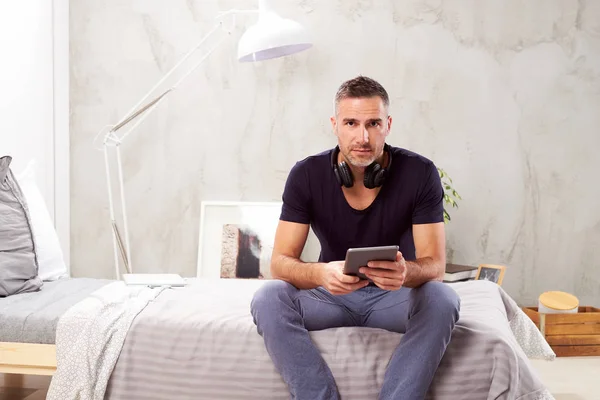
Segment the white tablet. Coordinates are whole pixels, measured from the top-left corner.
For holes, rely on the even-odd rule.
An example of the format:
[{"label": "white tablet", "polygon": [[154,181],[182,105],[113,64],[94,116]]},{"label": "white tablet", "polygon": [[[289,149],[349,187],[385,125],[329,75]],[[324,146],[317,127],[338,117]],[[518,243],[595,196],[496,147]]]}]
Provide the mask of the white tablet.
[{"label": "white tablet", "polygon": [[160,287],[164,286],[173,287],[178,287],[187,285],[187,281],[178,274],[164,274],[142,273],[135,273],[133,274],[123,274],[123,281],[128,285],[140,285],[154,287]]}]

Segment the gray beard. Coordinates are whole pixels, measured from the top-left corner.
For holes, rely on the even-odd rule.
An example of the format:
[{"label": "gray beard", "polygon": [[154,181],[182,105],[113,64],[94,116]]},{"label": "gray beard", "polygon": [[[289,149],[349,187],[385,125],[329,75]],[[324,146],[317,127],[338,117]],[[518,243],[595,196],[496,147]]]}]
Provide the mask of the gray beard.
[{"label": "gray beard", "polygon": [[370,165],[374,160],[375,159],[363,160],[354,159],[354,157],[347,157],[349,162],[354,166],[357,167],[366,167]]}]

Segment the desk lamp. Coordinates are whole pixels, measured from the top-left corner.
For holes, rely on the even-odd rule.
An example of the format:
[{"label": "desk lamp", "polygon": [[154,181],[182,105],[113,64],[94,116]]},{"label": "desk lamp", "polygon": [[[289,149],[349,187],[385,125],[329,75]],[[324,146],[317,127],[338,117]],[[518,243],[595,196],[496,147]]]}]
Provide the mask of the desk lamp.
[{"label": "desk lamp", "polygon": [[[262,61],[289,55],[308,49],[312,44],[309,34],[303,26],[292,20],[284,18],[276,13],[266,0],[258,0],[259,8],[254,10],[240,10],[234,9],[218,14],[215,19],[215,26],[193,47],[181,59],[177,64],[160,79],[144,97],[137,102],[128,113],[115,124],[104,127],[96,137],[103,137],[103,147],[107,179],[110,214],[112,230],[116,279],[120,279],[119,254],[129,275],[133,274],[125,199],[120,146],[126,138],[147,116],[197,68],[201,65],[214,50],[219,46],[230,31],[224,30],[223,23],[224,17],[232,17],[235,26],[235,15],[245,13],[258,14],[258,20],[240,38],[237,49],[238,62],[249,62]],[[221,37],[213,47],[194,65],[185,72],[172,86],[149,99],[166,79],[182,69],[182,64],[216,33],[220,33]],[[109,163],[109,149],[114,149],[116,155],[122,217],[125,240],[123,241],[115,220],[111,173]],[[173,274],[162,274],[161,279],[171,280]],[[136,282],[147,282],[137,278]]]}]

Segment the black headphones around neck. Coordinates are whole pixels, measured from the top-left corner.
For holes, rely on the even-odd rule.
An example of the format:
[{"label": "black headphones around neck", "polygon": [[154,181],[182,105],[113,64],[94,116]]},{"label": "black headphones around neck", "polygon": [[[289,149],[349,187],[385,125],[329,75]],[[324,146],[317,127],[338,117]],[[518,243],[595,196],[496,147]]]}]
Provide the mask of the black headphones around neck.
[{"label": "black headphones around neck", "polygon": [[[384,183],[386,176],[392,165],[392,153],[387,142],[384,146],[384,152],[388,152],[389,160],[387,168],[385,168],[375,161],[366,167],[364,175],[364,184],[366,188],[373,189],[380,186]],[[345,161],[338,163],[337,158],[340,151],[339,146],[336,146],[332,152],[331,161],[331,165],[339,185],[340,184],[348,188],[353,186],[354,182],[354,178],[350,168]]]}]

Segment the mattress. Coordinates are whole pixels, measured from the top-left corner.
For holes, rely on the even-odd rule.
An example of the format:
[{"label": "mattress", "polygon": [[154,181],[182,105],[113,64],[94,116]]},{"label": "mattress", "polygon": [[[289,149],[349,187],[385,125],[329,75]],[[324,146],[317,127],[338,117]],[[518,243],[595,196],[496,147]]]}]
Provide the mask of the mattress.
[{"label": "mattress", "polygon": [[[258,281],[224,280],[201,280],[186,288],[166,290],[144,309],[132,323],[106,389],[106,400],[165,399],[289,399],[289,394],[285,384],[275,369],[250,315],[250,302],[255,291],[262,283]],[[552,398],[530,365],[528,355],[538,346],[546,346],[533,324],[527,325],[526,317],[509,296],[494,283],[482,281],[451,284],[461,298],[461,314],[451,341],[439,367],[427,397],[431,399],[506,399],[535,400]],[[311,337],[332,371],[343,399],[377,399],[387,364],[403,335],[375,328],[345,327],[311,332]],[[514,323],[520,318],[523,337],[529,337],[532,343],[522,346],[514,333],[520,330]]]},{"label": "mattress", "polygon": [[54,344],[57,324],[60,317],[72,306],[89,295],[96,290],[112,281],[108,280],[85,278],[67,278],[55,281],[45,282],[40,291],[9,296],[0,299],[0,342],[38,343],[45,344]]}]

